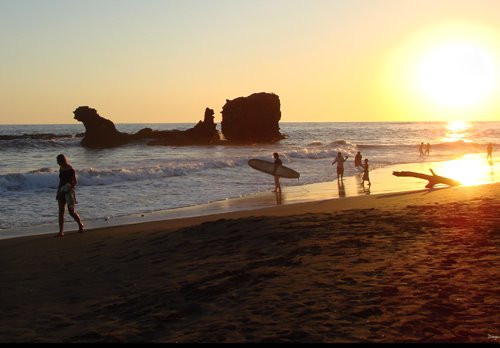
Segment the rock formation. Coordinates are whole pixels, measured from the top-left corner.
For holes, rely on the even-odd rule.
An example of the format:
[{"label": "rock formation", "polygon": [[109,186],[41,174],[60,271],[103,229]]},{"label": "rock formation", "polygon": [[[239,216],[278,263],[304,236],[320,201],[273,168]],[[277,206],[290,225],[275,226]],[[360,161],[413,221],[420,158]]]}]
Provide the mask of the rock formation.
[{"label": "rock formation", "polygon": [[284,138],[279,129],[279,123],[281,116],[279,97],[275,94],[263,93],[256,93],[246,97],[242,97],[232,100],[227,100],[222,112],[222,132],[226,140],[222,142],[214,119],[214,110],[206,108],[203,121],[199,121],[194,127],[187,130],[173,130],[157,131],[150,128],[144,128],[134,134],[123,133],[117,130],[113,122],[100,116],[95,109],[85,106],[78,107],[74,112],[74,118],[84,124],[86,130],[81,144],[86,147],[93,148],[104,148],[118,146],[137,141],[146,141],[150,145],[183,146],[195,145],[271,143]]},{"label": "rock formation", "polygon": [[83,139],[81,142],[82,146],[93,148],[101,148],[119,146],[134,140],[132,135],[120,132],[116,128],[113,122],[100,116],[99,115],[96,110],[87,106],[80,106],[74,112],[74,118],[84,124],[86,131]]},{"label": "rock formation", "polygon": [[148,145],[168,145],[172,146],[189,145],[206,145],[216,143],[220,138],[214,120],[214,110],[207,108],[205,112],[204,120],[199,122],[195,127],[184,131],[177,130],[157,131],[147,128],[142,129],[134,134],[130,134],[119,132],[116,128],[113,122],[100,116],[95,109],[85,106],[81,106],[74,111],[75,119],[83,123],[86,130],[84,137],[81,143],[83,146],[93,148],[103,148],[119,146],[133,141],[152,140]]},{"label": "rock formation", "polygon": [[222,112],[222,133],[227,140],[232,143],[265,143],[274,142],[284,138],[279,129],[279,122],[281,117],[280,104],[280,100],[277,95],[268,93],[256,93],[246,97],[240,97],[233,100],[227,100]]},{"label": "rock formation", "polygon": [[[220,137],[216,127],[217,126],[214,120],[214,109],[206,108],[203,122],[199,121],[195,127],[184,131],[175,130],[167,131],[153,131],[153,134],[157,134],[156,140],[150,142],[148,145],[171,145],[175,146],[186,145],[204,145],[213,144],[219,141]],[[149,134],[148,138],[153,138]]]}]

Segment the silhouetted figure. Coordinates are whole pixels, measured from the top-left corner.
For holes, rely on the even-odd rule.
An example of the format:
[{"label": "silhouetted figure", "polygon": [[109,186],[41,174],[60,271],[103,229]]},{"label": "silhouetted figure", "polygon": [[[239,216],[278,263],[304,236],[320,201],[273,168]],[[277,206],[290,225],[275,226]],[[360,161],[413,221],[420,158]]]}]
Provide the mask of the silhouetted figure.
[{"label": "silhouetted figure", "polygon": [[420,157],[423,157],[424,155],[424,144],[422,141],[419,147],[419,153]]},{"label": "silhouetted figure", "polygon": [[492,161],[493,146],[492,143],[489,143],[487,146],[487,159],[491,161]]},{"label": "silhouetted figure", "polygon": [[62,154],[57,156],[57,162],[60,167],[59,176],[60,181],[59,182],[56,198],[59,206],[59,234],[56,236],[64,236],[64,219],[65,207],[67,204],[69,214],[78,224],[80,233],[84,231],[84,226],[79,216],[75,211],[76,198],[75,187],[77,183],[75,170],[73,168],[68,162],[66,157]]},{"label": "silhouetted figure", "polygon": [[343,180],[344,168],[344,163],[348,158],[348,156],[342,156],[341,152],[338,152],[338,154],[334,161],[333,160],[332,165],[336,163],[337,163],[337,179],[339,180]]},{"label": "silhouetted figure", "polygon": [[274,166],[273,171],[275,186],[275,190],[274,188],[273,192],[281,193],[280,177],[276,175],[275,174],[279,166],[282,166],[282,162],[280,158],[279,159],[279,154],[275,152],[273,155],[274,159]]},{"label": "silhouetted figure", "polygon": [[355,154],[354,162],[354,166],[357,168],[361,166],[362,166],[362,156],[360,152],[358,151],[356,155]]},{"label": "silhouetted figure", "polygon": [[426,147],[425,148],[425,155],[429,156],[430,154],[430,143],[427,143]]},{"label": "silhouetted figure", "polygon": [[371,183],[369,177],[369,166],[368,159],[365,159],[365,162],[363,166],[364,171],[363,172],[362,180],[362,185],[364,185],[364,182],[367,181],[368,181],[368,185],[371,186]]}]

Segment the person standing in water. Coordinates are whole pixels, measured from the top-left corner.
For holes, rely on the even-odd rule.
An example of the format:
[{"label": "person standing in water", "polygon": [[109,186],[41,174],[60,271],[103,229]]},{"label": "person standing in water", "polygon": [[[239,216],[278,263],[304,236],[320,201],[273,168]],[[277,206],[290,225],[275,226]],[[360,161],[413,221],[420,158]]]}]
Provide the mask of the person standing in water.
[{"label": "person standing in water", "polygon": [[364,171],[363,172],[362,180],[362,184],[364,187],[364,182],[367,181],[368,181],[368,185],[371,186],[371,183],[369,177],[369,168],[368,159],[365,159],[365,162],[363,166]]},{"label": "person standing in water", "polygon": [[362,166],[362,156],[360,152],[358,151],[356,155],[355,154],[354,162],[354,166],[357,168]]},{"label": "person standing in water", "polygon": [[424,144],[422,141],[419,147],[419,151],[420,157],[423,157],[424,155]]},{"label": "person standing in water", "polygon": [[64,154],[57,155],[57,162],[60,167],[59,174],[59,183],[56,197],[59,207],[59,233],[57,236],[64,237],[64,220],[65,206],[67,205],[69,214],[78,224],[80,233],[84,232],[84,226],[79,215],[75,211],[76,198],[75,187],[77,183],[75,170],[73,168],[68,162]]},{"label": "person standing in water", "polygon": [[274,174],[275,189],[272,191],[281,193],[280,177],[276,175],[275,174],[279,166],[282,166],[282,162],[280,158],[279,159],[279,154],[275,152],[274,154],[273,152],[274,161],[273,176]]},{"label": "person standing in water", "polygon": [[487,146],[487,160],[491,160],[490,161],[492,160],[493,147],[492,143],[489,143]]},{"label": "person standing in water", "polygon": [[343,180],[344,168],[344,162],[350,157],[346,156],[342,156],[341,152],[338,152],[338,154],[334,161],[333,160],[332,165],[336,163],[337,163],[337,179],[339,180]]},{"label": "person standing in water", "polygon": [[428,156],[430,155],[430,143],[427,143],[425,150],[425,155]]}]

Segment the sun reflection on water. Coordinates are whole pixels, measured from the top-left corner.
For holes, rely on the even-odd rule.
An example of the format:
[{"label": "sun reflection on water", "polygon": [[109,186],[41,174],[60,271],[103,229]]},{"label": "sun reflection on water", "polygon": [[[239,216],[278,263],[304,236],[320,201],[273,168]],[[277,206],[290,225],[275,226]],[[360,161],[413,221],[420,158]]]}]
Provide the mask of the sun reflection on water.
[{"label": "sun reflection on water", "polygon": [[466,132],[473,126],[469,123],[464,121],[449,121],[446,127],[447,132],[446,136],[444,140],[446,142],[452,142],[461,140],[466,142],[471,141],[466,138],[470,135]]}]

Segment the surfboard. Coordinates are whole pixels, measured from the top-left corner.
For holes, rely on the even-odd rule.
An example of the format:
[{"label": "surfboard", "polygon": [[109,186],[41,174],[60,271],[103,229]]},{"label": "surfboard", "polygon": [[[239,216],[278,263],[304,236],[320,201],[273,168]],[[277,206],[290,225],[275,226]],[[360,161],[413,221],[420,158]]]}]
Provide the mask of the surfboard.
[{"label": "surfboard", "polygon": [[[274,164],[273,162],[259,159],[250,159],[248,162],[249,166],[257,170],[268,174],[273,175]],[[292,169],[285,166],[279,166],[276,171],[276,175],[280,177],[287,178],[295,179],[300,177],[300,174],[296,171]]]}]

